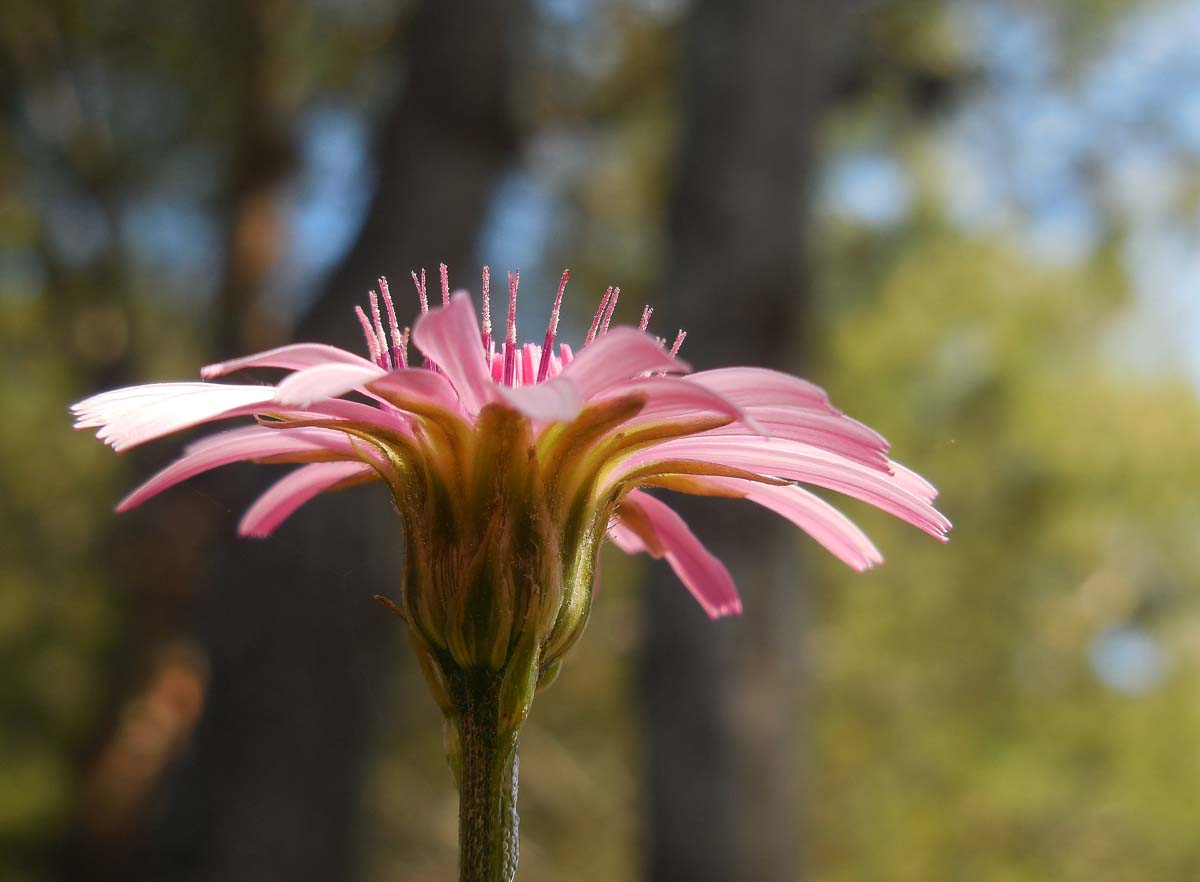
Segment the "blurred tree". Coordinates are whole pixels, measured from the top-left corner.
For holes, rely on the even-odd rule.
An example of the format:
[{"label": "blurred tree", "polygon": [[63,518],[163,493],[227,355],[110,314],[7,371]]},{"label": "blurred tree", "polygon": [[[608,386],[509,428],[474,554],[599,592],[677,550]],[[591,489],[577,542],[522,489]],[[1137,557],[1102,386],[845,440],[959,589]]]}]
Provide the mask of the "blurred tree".
[{"label": "blurred tree", "polygon": [[[394,669],[408,651],[396,642],[397,625],[370,597],[399,590],[398,532],[386,496],[350,493],[307,511],[271,542],[252,546],[224,531],[216,538],[203,592],[201,636],[212,668],[208,707],[191,754],[173,779],[168,813],[147,863],[146,878],[323,880],[353,878],[357,870],[363,780],[383,692],[390,707],[396,699]],[[396,107],[383,124],[373,202],[357,242],[325,285],[325,292],[299,324],[298,337],[361,347],[352,311],[380,272],[445,261],[467,267],[496,177],[513,158],[517,141],[508,97],[509,42],[494,37],[514,32],[521,20],[520,3],[510,0],[484,3],[425,3],[416,10],[407,37],[407,79]],[[262,275],[245,269],[261,262],[237,247],[238,222],[262,223],[255,193],[271,181],[259,175],[253,183],[236,182],[245,210],[236,214],[221,328],[243,327]],[[239,473],[213,494],[227,501],[246,496],[247,480]],[[229,330],[233,350],[244,351],[248,334]]]},{"label": "blurred tree", "polygon": [[[790,3],[762,0],[735,4],[702,0],[693,9],[685,30],[681,134],[669,213],[663,308],[689,330],[684,356],[705,367],[751,363],[796,371],[802,364],[810,278],[806,250],[807,206],[814,173],[815,141],[839,54],[861,22],[850,3],[812,1]],[[644,592],[649,621],[642,663],[649,817],[645,878],[658,882],[751,879],[773,882],[796,879],[798,871],[796,742],[801,635],[805,626],[795,536],[785,527],[753,517],[717,522],[704,505],[683,505],[688,519],[738,577],[744,591],[746,612],[740,620],[712,624],[674,584],[654,585]]]},{"label": "blurred tree", "polygon": [[[128,126],[134,113],[109,103],[113,70],[155,69],[157,58],[142,46],[122,45],[119,22],[91,20],[72,9],[14,3],[6,6],[0,27],[4,111],[0,155],[13,187],[2,198],[3,334],[6,365],[3,400],[11,415],[4,432],[5,508],[0,592],[21,638],[8,642],[12,670],[23,672],[4,685],[3,717],[14,724],[0,753],[10,764],[15,786],[5,787],[0,875],[46,873],[65,851],[55,837],[68,818],[80,812],[80,788],[72,763],[111,708],[109,685],[119,625],[130,603],[112,588],[144,585],[120,550],[137,544],[136,534],[115,532],[108,517],[112,472],[49,427],[63,420],[63,405],[85,390],[122,383],[144,351],[137,331],[160,316],[158,304],[145,304],[120,234],[130,194],[143,184],[156,144]],[[141,574],[156,570],[153,554],[140,558]],[[168,330],[158,335],[158,344],[179,339]],[[97,56],[107,56],[111,69],[98,64]]]}]

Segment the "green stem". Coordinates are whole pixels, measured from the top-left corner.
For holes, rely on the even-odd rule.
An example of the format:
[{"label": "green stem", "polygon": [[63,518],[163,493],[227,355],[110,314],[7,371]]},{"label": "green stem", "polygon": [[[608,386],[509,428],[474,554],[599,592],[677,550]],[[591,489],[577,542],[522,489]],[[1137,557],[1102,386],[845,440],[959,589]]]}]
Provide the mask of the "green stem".
[{"label": "green stem", "polygon": [[518,771],[519,763],[516,737],[501,740],[498,734],[498,690],[490,684],[469,690],[458,722],[460,757],[460,882],[514,882],[519,854],[517,800]]}]

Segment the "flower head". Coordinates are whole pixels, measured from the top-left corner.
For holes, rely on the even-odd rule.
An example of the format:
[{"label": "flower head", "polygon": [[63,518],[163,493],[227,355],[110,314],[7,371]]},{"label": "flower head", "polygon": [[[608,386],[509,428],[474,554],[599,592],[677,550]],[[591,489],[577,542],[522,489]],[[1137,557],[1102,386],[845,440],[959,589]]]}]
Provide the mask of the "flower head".
[{"label": "flower head", "polygon": [[[936,492],[928,482],[888,458],[885,439],[832,406],[823,390],[801,379],[762,368],[737,367],[695,372],[677,357],[683,333],[670,346],[646,332],[651,310],[645,309],[640,328],[610,326],[620,290],[607,290],[578,354],[555,338],[568,275],[564,272],[543,342],[519,344],[515,325],[519,274],[509,274],[507,322],[501,337],[492,337],[489,271],[483,273],[482,327],[467,292],[450,293],[445,265],[441,266],[441,307],[429,308],[424,273],[413,275],[422,312],[411,331],[400,328],[386,281],[357,314],[366,339],[368,358],[323,344],[295,344],[205,367],[200,382],[150,384],[101,393],[73,406],[77,428],[92,428],[118,452],[194,425],[236,417],[254,417],[255,423],[206,437],[124,499],[117,510],[127,510],[195,474],[242,460],[298,465],[250,506],[238,527],[243,536],[266,536],[303,504],[323,492],[376,481],[387,485],[400,513],[407,551],[401,609],[440,703],[452,715],[461,677],[482,671],[497,677],[509,728],[516,731],[538,685],[551,676],[587,621],[598,549],[607,537],[625,551],[662,557],[713,618],[742,610],[732,577],[674,511],[645,488],[749,499],[789,519],[851,567],[861,571],[883,560],[872,542],[843,514],[801,485],[814,485],[865,501],[943,540],[951,524],[931,505]],[[291,372],[275,386],[207,382],[243,369],[267,367]],[[410,358],[409,337],[422,358]]]}]

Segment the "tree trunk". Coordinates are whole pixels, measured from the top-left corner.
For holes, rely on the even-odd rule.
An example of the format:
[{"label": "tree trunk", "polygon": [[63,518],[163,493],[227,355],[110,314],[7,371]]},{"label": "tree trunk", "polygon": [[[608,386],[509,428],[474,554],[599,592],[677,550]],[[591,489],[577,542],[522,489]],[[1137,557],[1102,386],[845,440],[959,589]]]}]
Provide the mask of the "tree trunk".
[{"label": "tree trunk", "polygon": [[[400,703],[394,672],[409,657],[396,620],[373,603],[372,594],[395,595],[400,583],[400,529],[385,494],[367,489],[318,499],[266,543],[236,539],[230,518],[209,557],[199,634],[211,666],[207,707],[191,752],[169,782],[165,812],[139,874],[156,880],[322,882],[357,876],[361,798],[369,751],[380,710]],[[500,173],[514,158],[517,140],[504,94],[509,81],[506,33],[512,34],[517,0],[442,0],[422,4],[410,26],[406,88],[379,139],[377,190],[358,240],[298,329],[297,338],[363,347],[352,311],[382,273],[403,280],[410,268],[444,261],[465,274],[488,201]],[[221,484],[220,504],[239,511],[263,485],[262,466],[238,472]],[[426,702],[423,694],[402,701]]]},{"label": "tree trunk", "polygon": [[[816,130],[839,43],[851,22],[842,0],[699,0],[685,29],[684,118],[669,213],[664,315],[674,315],[689,333],[682,355],[698,368],[748,363],[795,371],[802,366],[809,283],[804,241]],[[645,877],[653,882],[796,882],[801,866],[797,804],[803,591],[797,565],[801,537],[767,513],[674,498],[675,503],[733,573],[743,591],[745,614],[738,620],[711,623],[660,567],[645,594],[649,625],[643,657],[643,692],[649,818]]]},{"label": "tree trunk", "polygon": [[[197,591],[216,531],[228,526],[219,507],[197,505],[197,498],[173,494],[148,507],[110,521],[106,553],[113,582],[129,600],[123,638],[109,662],[109,702],[89,742],[81,749],[82,792],[74,819],[54,848],[55,863],[64,878],[102,882],[127,878],[142,841],[157,782],[192,732],[203,698],[206,664],[191,639]],[[237,109],[232,167],[225,188],[221,214],[226,223],[224,278],[216,296],[214,349],[223,356],[243,349],[256,316],[262,280],[275,259],[283,228],[274,191],[294,169],[291,137],[275,123],[267,70],[269,11],[263,2],[236,1],[211,8],[215,29],[236,46],[236,63],[227,67],[226,93]],[[108,138],[97,138],[94,167],[81,174],[105,210],[111,229],[120,228],[118,166]],[[120,307],[125,322],[133,323],[139,313],[130,301],[127,257],[114,247],[89,273],[91,286]],[[126,348],[124,357],[93,371],[89,389],[112,388],[137,382],[135,352]],[[132,472],[144,479],[173,458],[168,448],[151,445],[130,453]],[[53,297],[71,289],[63,280],[49,288]],[[64,341],[62,352],[72,352],[71,341]]]}]

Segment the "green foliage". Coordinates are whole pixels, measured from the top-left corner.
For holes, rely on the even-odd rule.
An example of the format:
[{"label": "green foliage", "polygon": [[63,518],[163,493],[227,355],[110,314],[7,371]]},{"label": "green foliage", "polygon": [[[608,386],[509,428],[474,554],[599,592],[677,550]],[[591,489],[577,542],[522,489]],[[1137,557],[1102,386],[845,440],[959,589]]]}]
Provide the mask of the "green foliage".
[{"label": "green foliage", "polygon": [[69,432],[65,404],[74,392],[69,368],[42,330],[44,317],[34,301],[0,303],[0,337],[10,342],[0,355],[0,409],[4,414],[4,430],[0,434],[0,486],[4,486],[4,517],[0,540],[0,716],[5,720],[0,736],[0,874],[35,865],[37,852],[72,812],[76,785],[72,758],[104,708],[107,674],[103,661],[115,634],[120,598],[109,582],[100,552],[112,493],[110,460],[97,445],[83,444]]},{"label": "green foliage", "polygon": [[[884,272],[878,298],[846,312],[830,306],[829,386],[840,407],[889,432],[899,457],[940,486],[942,507],[957,524],[948,548],[931,547],[875,512],[854,512],[889,558],[885,568],[862,579],[825,565],[812,655],[818,691],[811,826],[818,880],[1195,879],[1200,857],[1190,820],[1200,773],[1193,746],[1200,732],[1194,689],[1198,633],[1192,589],[1200,575],[1194,536],[1200,524],[1200,478],[1193,466],[1200,421],[1195,391],[1180,382],[1128,374],[1107,358],[1108,338],[1119,331],[1121,276],[1105,260],[1081,269],[1046,270],[1001,245],[927,228]],[[1160,681],[1128,695],[1103,684],[1089,661],[1104,633],[1121,626],[1146,630],[1170,659]],[[841,264],[829,287],[852,284],[858,265]]]}]

